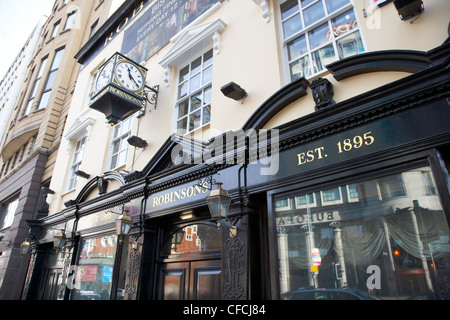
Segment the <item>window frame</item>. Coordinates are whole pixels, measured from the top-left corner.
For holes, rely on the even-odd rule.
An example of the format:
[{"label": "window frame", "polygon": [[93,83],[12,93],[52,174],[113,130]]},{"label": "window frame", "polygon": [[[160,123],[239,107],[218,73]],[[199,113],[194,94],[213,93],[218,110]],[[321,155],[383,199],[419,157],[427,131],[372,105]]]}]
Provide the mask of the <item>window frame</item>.
[{"label": "window frame", "polygon": [[[54,82],[56,78],[59,67],[64,56],[65,47],[61,47],[55,51],[53,58],[52,64],[46,78],[45,84],[42,90],[37,110],[45,109],[48,105],[52,89],[53,89]],[[52,79],[51,85],[49,87],[49,80]],[[57,55],[61,54],[61,56]]]},{"label": "window frame", "polygon": [[63,31],[70,30],[72,29],[75,24],[76,20],[76,18],[77,10],[73,10],[67,14],[67,16]]},{"label": "window frame", "polygon": [[[174,130],[180,133],[187,134],[203,128],[211,123],[211,119],[212,103],[211,98],[213,83],[214,52],[212,48],[209,48],[200,53],[193,59],[178,69],[177,84],[176,102],[174,110]],[[191,129],[190,122],[191,124],[190,118],[198,111],[200,114],[199,126],[195,126]],[[202,98],[199,107],[192,109],[192,99],[200,94]],[[199,75],[199,85],[192,90],[191,87],[192,79],[196,78]],[[187,111],[180,116],[180,107],[185,101],[187,104]],[[199,70],[192,73],[194,63],[200,59],[201,61],[199,67],[198,65]],[[204,123],[204,112],[209,106],[209,121]],[[210,70],[209,80],[204,83],[204,75],[206,74],[205,70]],[[186,79],[182,79],[181,73],[184,69],[188,68],[188,72],[184,75]],[[186,120],[185,127],[180,129],[179,122],[185,120]],[[180,94],[181,88],[186,85],[187,87],[185,94]],[[209,90],[209,100],[205,103],[204,103],[207,90]],[[210,57],[206,60],[207,64],[205,64],[205,57]]]},{"label": "window frame", "polygon": [[59,20],[58,21],[54,23],[52,32],[50,40],[51,39],[53,39],[58,35],[60,27],[61,27],[61,19]]},{"label": "window frame", "polygon": [[[46,56],[42,59],[41,60],[40,65],[35,79],[34,80],[32,88],[27,99],[25,108],[23,112],[23,116],[26,116],[30,114],[34,103],[34,99],[36,98],[36,94],[40,85],[46,66],[48,62],[48,56]],[[34,69],[33,67],[32,75],[34,72],[36,67]]]},{"label": "window frame", "polygon": [[[14,221],[14,217],[18,207],[19,200],[19,196],[16,196],[11,199],[7,201],[4,202],[1,207],[0,224],[0,230],[3,230],[10,227],[13,223]],[[10,210],[14,207],[15,206],[14,210]]]},{"label": "window frame", "polygon": [[[376,191],[376,195],[368,195],[365,191],[361,191],[363,198],[370,197],[377,197],[380,203],[385,201],[394,199],[382,199],[378,183],[379,178],[401,175],[404,183],[406,178],[402,177],[404,173],[418,173],[416,177],[417,181],[422,180],[423,167],[428,167],[431,177],[436,188],[437,193],[432,195],[436,198],[441,206],[442,216],[446,221],[446,227],[450,229],[450,218],[447,213],[445,205],[439,191],[440,186],[446,190],[442,183],[446,179],[438,173],[443,169],[434,163],[429,159],[418,158],[409,162],[408,164],[397,165],[392,167],[387,167],[388,163],[384,161],[375,169],[373,169],[368,172],[364,170],[357,170],[350,175],[343,175],[334,173],[330,175],[324,174],[327,178],[318,185],[311,187],[308,179],[304,182],[300,182],[295,185],[283,186],[267,191],[268,219],[268,239],[272,242],[269,249],[271,265],[274,269],[276,275],[281,268],[279,257],[280,246],[277,241],[278,239],[278,230],[284,228],[277,226],[276,218],[279,213],[274,203],[278,200],[292,197],[299,193],[319,192],[316,190],[328,189],[338,185],[340,186],[349,185],[360,182],[371,182],[375,188],[370,192]],[[271,296],[274,299],[283,299],[283,295],[280,294],[281,278],[269,279],[267,283],[272,285]],[[419,187],[415,190],[421,191],[421,196],[425,198],[429,196],[424,188]],[[413,195],[407,193],[405,197],[415,198]],[[348,199],[349,205],[353,206],[354,204]],[[366,200],[359,198],[363,204]],[[404,201],[401,199],[395,199],[398,201]],[[427,183],[422,181],[424,185]],[[405,190],[409,189],[406,186]]]},{"label": "window frame", "polygon": [[[132,126],[132,122],[133,116],[130,116],[117,124],[113,127],[113,131],[110,146],[108,161],[108,166],[109,170],[114,170],[123,166],[126,165],[127,161],[128,145],[127,138],[131,136]],[[116,142],[119,142],[119,147],[117,152],[114,152],[114,147]],[[121,132],[125,123],[129,126],[126,131]],[[121,154],[122,155],[125,154],[123,162],[119,162]],[[114,156],[116,158],[114,161]]]},{"label": "window frame", "polygon": [[74,149],[72,155],[72,159],[69,174],[67,182],[67,191],[69,191],[76,188],[77,184],[77,177],[74,173],[78,170],[82,163],[84,151],[85,151],[87,140],[87,136],[83,136],[75,142],[74,147]]},{"label": "window frame", "polygon": [[[319,53],[322,49],[326,49],[331,45],[334,52],[334,58],[333,62],[341,59],[339,54],[338,45],[339,41],[353,34],[359,34],[363,50],[359,53],[367,52],[367,46],[362,31],[361,25],[355,7],[353,0],[330,13],[329,14],[325,0],[313,0],[302,9],[299,3],[302,0],[297,0],[297,10],[293,13],[283,19],[282,14],[281,5],[290,0],[277,0],[277,18],[279,23],[278,32],[280,36],[280,45],[283,53],[282,58],[283,68],[285,80],[289,83],[299,78],[310,79],[328,71],[325,64],[319,71],[314,71],[316,63],[313,58],[313,53]],[[310,42],[308,38],[311,31],[316,30],[327,23],[328,30],[333,30],[332,20],[351,10],[353,10],[357,26],[349,30],[344,34],[337,36],[331,31],[332,38],[311,49]],[[325,15],[321,18],[306,27],[304,25],[304,19],[301,17],[302,28],[285,38],[283,23],[292,18],[297,14],[303,17],[303,11],[310,8],[320,2],[322,2]],[[306,53],[300,54],[290,60],[289,44],[303,37],[305,38],[306,46]],[[294,63],[299,62],[306,57],[308,58],[307,67],[309,70],[309,74],[304,74],[300,77],[291,72],[291,67]]]}]

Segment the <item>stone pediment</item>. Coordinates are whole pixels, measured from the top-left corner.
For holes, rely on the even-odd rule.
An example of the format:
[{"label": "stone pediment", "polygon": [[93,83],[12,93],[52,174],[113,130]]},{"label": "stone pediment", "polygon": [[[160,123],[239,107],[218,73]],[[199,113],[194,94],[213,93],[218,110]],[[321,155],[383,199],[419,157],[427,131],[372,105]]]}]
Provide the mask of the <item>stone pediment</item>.
[{"label": "stone pediment", "polygon": [[84,136],[89,134],[93,124],[95,123],[95,120],[89,117],[78,117],[75,121],[67,131],[64,137],[68,140],[76,141],[83,137]]},{"label": "stone pediment", "polygon": [[151,176],[180,167],[187,165],[195,164],[200,161],[205,148],[207,147],[207,144],[201,141],[193,139],[192,138],[174,133],[166,141],[152,159],[142,171],[143,176]]},{"label": "stone pediment", "polygon": [[220,49],[220,34],[225,28],[226,24],[219,18],[197,25],[187,28],[175,36],[171,39],[172,47],[159,62],[160,65],[165,68],[172,66],[176,66],[192,59],[197,55],[197,53],[202,51],[214,44],[215,53],[217,54]]}]

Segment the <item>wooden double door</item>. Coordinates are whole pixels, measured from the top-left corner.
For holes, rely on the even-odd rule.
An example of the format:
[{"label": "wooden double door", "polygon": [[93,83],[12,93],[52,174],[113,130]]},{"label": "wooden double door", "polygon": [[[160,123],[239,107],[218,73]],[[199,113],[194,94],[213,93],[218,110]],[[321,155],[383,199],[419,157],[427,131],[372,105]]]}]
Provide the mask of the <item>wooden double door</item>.
[{"label": "wooden double door", "polygon": [[162,245],[162,252],[158,262],[157,281],[157,298],[161,300],[213,300],[221,299],[221,285],[222,279],[221,256],[222,243],[220,233],[215,224],[200,222],[191,224],[187,224],[183,226],[176,226],[169,228],[168,235],[165,242]]},{"label": "wooden double door", "polygon": [[206,260],[170,262],[160,264],[159,270],[158,299],[165,300],[216,300],[221,299],[221,259],[209,259]]},{"label": "wooden double door", "polygon": [[57,268],[53,269],[44,269],[43,272],[43,282],[42,280],[43,285],[40,294],[39,300],[57,300],[59,288],[62,282],[62,268]]}]

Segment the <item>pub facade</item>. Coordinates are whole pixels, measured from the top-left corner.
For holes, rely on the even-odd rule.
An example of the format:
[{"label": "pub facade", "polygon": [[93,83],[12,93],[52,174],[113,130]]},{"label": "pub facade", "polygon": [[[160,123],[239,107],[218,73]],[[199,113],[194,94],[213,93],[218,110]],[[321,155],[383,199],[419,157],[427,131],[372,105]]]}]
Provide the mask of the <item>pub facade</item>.
[{"label": "pub facade", "polygon": [[29,252],[31,258],[23,293],[23,299],[98,300],[122,300],[375,299],[446,298],[450,284],[449,207],[449,58],[448,4],[444,1],[411,1],[408,13],[395,1],[375,1],[367,8],[353,1],[184,1],[126,1],[75,56],[81,67],[69,114],[60,151],[50,189],[55,191],[47,217],[30,221]]}]

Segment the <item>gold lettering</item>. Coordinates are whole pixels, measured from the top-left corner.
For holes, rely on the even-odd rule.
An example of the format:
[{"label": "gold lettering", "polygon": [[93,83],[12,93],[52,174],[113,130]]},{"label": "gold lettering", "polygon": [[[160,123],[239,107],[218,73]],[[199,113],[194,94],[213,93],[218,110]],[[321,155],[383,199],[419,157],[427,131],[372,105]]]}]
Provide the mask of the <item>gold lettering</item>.
[{"label": "gold lettering", "polygon": [[192,186],[188,188],[187,191],[187,197],[189,197],[189,198],[193,196],[194,194],[194,189]]},{"label": "gold lettering", "polygon": [[126,17],[118,26],[116,30],[117,34],[118,33],[127,25],[128,21],[128,17]]},{"label": "gold lettering", "polygon": [[198,185],[195,186],[195,191],[197,191],[197,194],[201,194],[202,192],[201,188],[202,189],[203,188]]},{"label": "gold lettering", "polygon": [[297,155],[298,157],[298,165],[301,165],[307,162],[306,161],[304,158],[305,158],[305,153],[301,153]]},{"label": "gold lettering", "polygon": [[327,155],[323,153],[324,151],[324,147],[319,147],[317,148],[308,150],[304,152],[297,154],[298,161],[298,165],[301,165],[315,161],[317,159],[322,159],[327,156]]},{"label": "gold lettering", "polygon": [[311,162],[313,161],[315,157],[314,156],[314,151],[312,150],[308,150],[307,153],[307,162]]},{"label": "gold lettering", "polygon": [[112,33],[107,37],[106,38],[104,45],[105,47],[113,38],[114,32],[110,32]]},{"label": "gold lettering", "polygon": [[138,7],[134,9],[133,14],[131,18],[133,19],[143,8],[144,2],[143,4],[143,0]]},{"label": "gold lettering", "polygon": [[203,181],[198,185],[194,186],[187,187],[189,188],[184,188],[167,193],[159,196],[155,196],[152,203],[154,208],[163,205],[179,200],[182,200],[186,198],[194,197],[194,196],[208,192],[208,186],[207,182]]},{"label": "gold lettering", "polygon": [[164,204],[172,202],[170,200],[170,194],[165,194],[164,197]]},{"label": "gold lettering", "polygon": [[318,155],[318,159],[322,159],[323,158],[322,153],[322,152],[324,149],[324,147],[319,147],[321,148],[316,148],[315,150]]},{"label": "gold lettering", "polygon": [[208,190],[208,185],[206,181],[203,181],[202,186],[203,188],[202,193],[206,193]]}]

